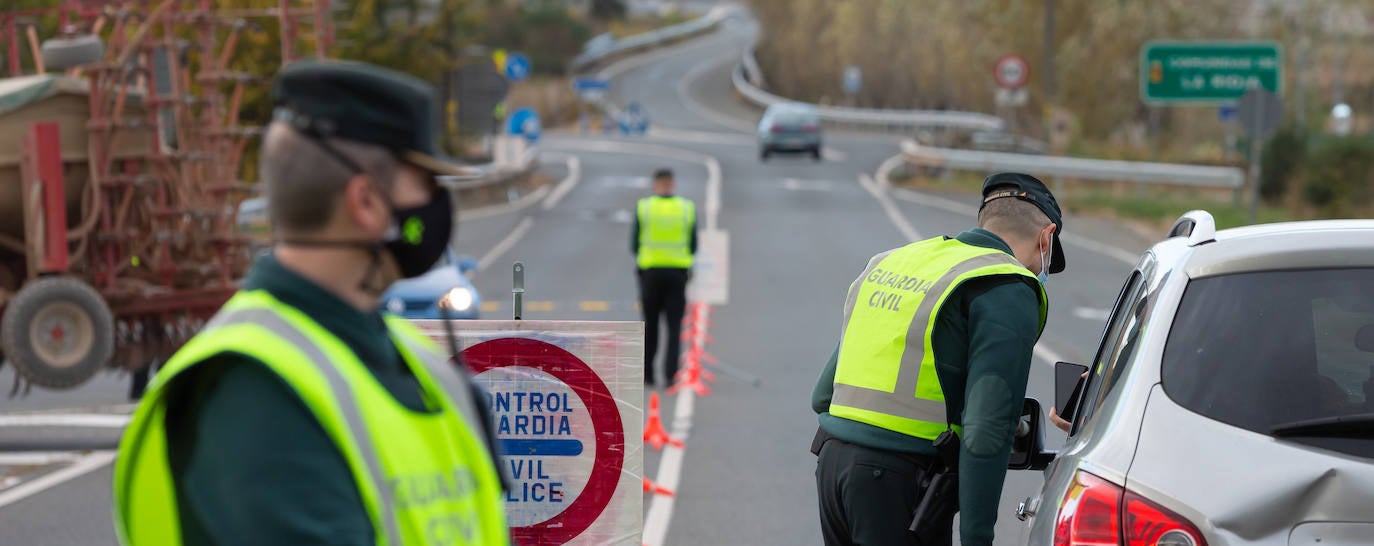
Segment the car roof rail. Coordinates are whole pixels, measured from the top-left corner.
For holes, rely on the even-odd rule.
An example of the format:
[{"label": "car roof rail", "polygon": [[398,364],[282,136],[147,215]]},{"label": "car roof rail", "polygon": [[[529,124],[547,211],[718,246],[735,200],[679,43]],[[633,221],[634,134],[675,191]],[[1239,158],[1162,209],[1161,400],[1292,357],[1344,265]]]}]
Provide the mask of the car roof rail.
[{"label": "car roof rail", "polygon": [[1204,210],[1193,210],[1182,215],[1171,227],[1166,238],[1187,237],[1188,246],[1196,246],[1216,241],[1216,231],[1214,218],[1210,213]]}]

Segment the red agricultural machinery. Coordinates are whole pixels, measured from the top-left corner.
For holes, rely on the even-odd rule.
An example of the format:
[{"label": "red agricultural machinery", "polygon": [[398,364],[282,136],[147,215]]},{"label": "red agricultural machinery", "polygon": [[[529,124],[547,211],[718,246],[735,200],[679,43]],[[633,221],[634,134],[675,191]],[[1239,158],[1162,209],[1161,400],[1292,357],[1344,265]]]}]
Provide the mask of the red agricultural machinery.
[{"label": "red agricultural machinery", "polygon": [[[270,74],[242,73],[233,62],[245,43],[260,44],[279,38],[282,63],[303,55],[323,57],[332,39],[328,0],[268,0],[265,7],[232,10],[224,4],[264,5],[262,0],[61,0],[56,8],[0,13],[0,95],[0,358],[17,372],[13,393],[33,385],[56,390],[77,387],[107,366],[132,371],[135,396],[146,382],[150,367],[165,360],[204,324],[232,293],[251,259],[248,238],[237,231],[238,204],[254,190],[239,178],[246,145],[261,132],[239,118],[246,91],[265,84]],[[58,34],[40,42],[41,29],[56,26]]]}]

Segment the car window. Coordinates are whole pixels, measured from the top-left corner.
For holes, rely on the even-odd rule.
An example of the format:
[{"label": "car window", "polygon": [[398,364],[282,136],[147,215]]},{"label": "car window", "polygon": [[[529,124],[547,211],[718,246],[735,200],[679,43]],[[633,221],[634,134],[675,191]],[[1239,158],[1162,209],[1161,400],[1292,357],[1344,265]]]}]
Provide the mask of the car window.
[{"label": "car window", "polygon": [[1137,305],[1143,307],[1143,296],[1144,284],[1142,275],[1138,272],[1133,272],[1120,293],[1107,324],[1094,361],[1090,366],[1090,376],[1075,421],[1074,433],[1095,414],[1098,406],[1115,379],[1113,372],[1121,367],[1114,365],[1122,354],[1129,332],[1131,340],[1138,337],[1140,321],[1134,311]]},{"label": "car window", "polygon": [[1373,395],[1374,349],[1374,269],[1360,268],[1242,273],[1191,281],[1184,294],[1163,354],[1162,379],[1165,392],[1179,404],[1206,417],[1267,435],[1276,427],[1304,420],[1346,416],[1374,411]]}]

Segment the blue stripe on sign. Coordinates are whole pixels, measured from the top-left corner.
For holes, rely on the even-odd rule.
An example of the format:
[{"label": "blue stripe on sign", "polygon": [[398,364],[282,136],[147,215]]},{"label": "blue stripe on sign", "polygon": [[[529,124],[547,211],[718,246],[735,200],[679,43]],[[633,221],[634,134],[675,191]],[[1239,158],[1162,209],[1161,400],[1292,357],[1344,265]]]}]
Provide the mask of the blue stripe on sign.
[{"label": "blue stripe on sign", "polygon": [[583,444],[578,440],[546,440],[524,439],[503,439],[501,442],[503,455],[512,456],[577,456],[583,453]]}]

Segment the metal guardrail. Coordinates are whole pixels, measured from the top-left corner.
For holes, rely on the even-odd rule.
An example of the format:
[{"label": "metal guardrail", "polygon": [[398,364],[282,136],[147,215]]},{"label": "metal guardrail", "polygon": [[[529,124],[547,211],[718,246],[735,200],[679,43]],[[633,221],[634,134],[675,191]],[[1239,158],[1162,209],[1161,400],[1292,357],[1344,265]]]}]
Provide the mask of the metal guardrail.
[{"label": "metal guardrail", "polygon": [[1053,177],[1088,180],[1136,182],[1140,183],[1214,188],[1239,189],[1244,185],[1245,177],[1240,168],[1080,158],[950,149],[924,146],[909,140],[902,143],[902,155],[908,164],[928,167],[980,171],[1014,171]]},{"label": "metal guardrail", "polygon": [[611,45],[582,52],[572,62],[573,71],[580,71],[596,63],[617,55],[657,46],[665,43],[696,35],[714,28],[731,15],[735,8],[731,6],[717,6],[703,16],[686,22],[631,36],[614,41]]},{"label": "metal guardrail", "polygon": [[[1001,118],[988,114],[973,112],[930,110],[864,109],[860,108],[812,105],[816,108],[822,121],[840,125],[874,127],[890,130],[907,130],[919,128],[937,128],[998,131],[1004,130],[1005,123]],[[756,105],[765,108],[774,104],[799,102],[767,92],[756,83],[763,80],[751,48],[745,52],[738,67],[732,74],[732,82],[736,91],[747,100]]]}]

